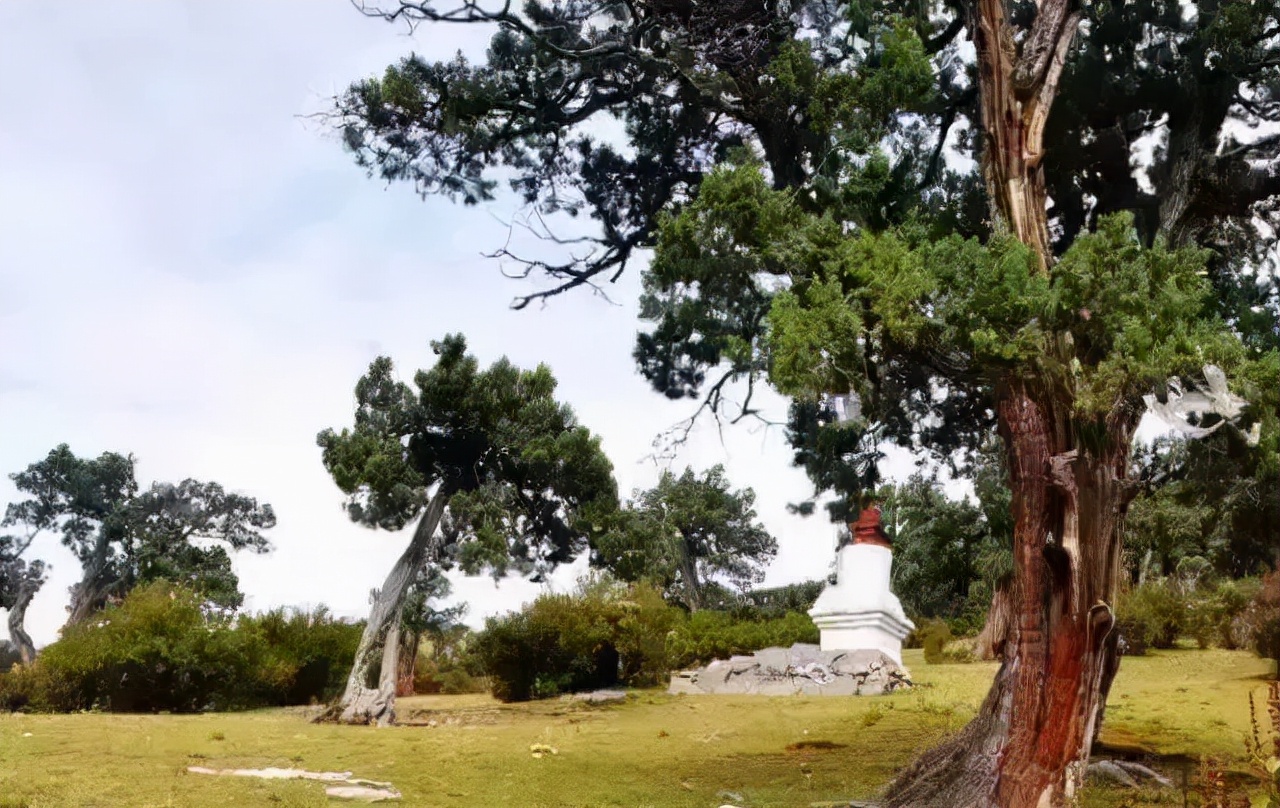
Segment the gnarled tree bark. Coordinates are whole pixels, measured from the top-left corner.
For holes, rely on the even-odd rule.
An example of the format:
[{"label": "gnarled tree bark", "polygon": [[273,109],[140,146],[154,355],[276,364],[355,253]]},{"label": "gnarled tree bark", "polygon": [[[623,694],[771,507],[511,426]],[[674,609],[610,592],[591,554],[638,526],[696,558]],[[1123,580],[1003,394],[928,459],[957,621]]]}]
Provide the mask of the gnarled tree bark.
[{"label": "gnarled tree bark", "polygon": [[414,632],[406,631],[402,628],[400,633],[399,642],[400,646],[397,673],[396,697],[403,697],[415,695],[416,664],[420,645],[421,635]]},{"label": "gnarled tree bark", "polygon": [[43,561],[36,561],[26,566],[15,585],[12,601],[7,604],[8,612],[7,623],[10,637],[20,656],[21,662],[25,665],[30,665],[35,660],[36,650],[31,637],[25,630],[25,614],[32,600],[45,581]]},{"label": "gnarled tree bark", "polygon": [[81,581],[72,588],[67,625],[77,625],[87,620],[95,613],[105,606],[110,594],[111,577],[108,571],[111,537],[105,526],[99,530],[91,558],[84,562],[84,570]]},{"label": "gnarled tree bark", "polygon": [[394,721],[400,646],[399,634],[405,596],[420,568],[438,549],[436,534],[452,489],[442,484],[436,491],[419,521],[409,544],[376,594],[343,695],[317,720],[335,720],[342,723],[388,725]]},{"label": "gnarled tree bark", "polygon": [[[1120,565],[1121,521],[1133,491],[1127,479],[1127,462],[1141,406],[1121,399],[1107,415],[1085,416],[1075,411],[1073,382],[1048,368],[1068,357],[1069,345],[1061,341],[1055,361],[1008,375],[996,388],[997,416],[1009,468],[1014,522],[1014,575],[1006,591],[1005,624],[989,638],[1002,664],[990,692],[973,721],[954,738],[924,755],[890,786],[885,805],[903,808],[1046,807],[1068,805],[1081,785],[1099,711],[1104,674],[1110,673],[1105,650],[1113,624],[1112,610]],[[1073,0],[1042,0],[1030,29],[1017,32],[1002,0],[977,0],[972,23],[978,55],[982,121],[986,139],[984,169],[995,218],[1033,251],[1043,272],[1049,272],[1054,260],[1048,233],[1042,135],[1079,19]]]}]

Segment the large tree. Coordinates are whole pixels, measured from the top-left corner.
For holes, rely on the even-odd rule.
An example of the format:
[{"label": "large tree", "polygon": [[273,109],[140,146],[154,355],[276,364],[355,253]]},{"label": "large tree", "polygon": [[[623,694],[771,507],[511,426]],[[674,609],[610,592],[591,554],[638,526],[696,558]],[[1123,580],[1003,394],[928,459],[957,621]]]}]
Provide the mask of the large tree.
[{"label": "large tree", "polygon": [[[653,325],[636,346],[641,369],[659,391],[724,413],[728,381],[768,378],[797,397],[805,466],[849,489],[874,488],[876,444],[890,439],[948,461],[1000,433],[1009,472],[1014,557],[1000,675],[973,725],[900,778],[887,797],[892,805],[1027,805],[1064,803],[1078,784],[1103,683],[1123,514],[1135,489],[1128,470],[1131,439],[1147,393],[1166,414],[1218,408],[1231,415],[1280,376],[1275,353],[1239,336],[1247,316],[1276,320],[1275,297],[1260,299],[1258,279],[1274,268],[1267,250],[1277,223],[1280,139],[1262,126],[1280,118],[1280,25],[1276,1],[1078,4],[1075,0],[900,2],[698,2],[579,0],[553,4],[401,3],[368,12],[418,23],[494,25],[497,31],[485,65],[411,58],[340,96],[336,112],[348,146],[371,172],[473,202],[491,195],[502,170],[538,218],[585,210],[598,225],[596,251],[576,250],[563,261],[526,261],[561,282],[534,297],[613,278],[639,247],[657,247],[640,306]],[[623,121],[625,148],[593,135],[584,123],[613,116]],[[825,416],[831,393],[858,403],[858,416],[841,423]],[[1264,454],[1274,454],[1276,418],[1267,410],[1260,434]],[[750,414],[749,396],[730,416]],[[1215,422],[1201,411],[1192,427]]]},{"label": "large tree", "polygon": [[718,464],[700,475],[688,468],[679,476],[664,470],[654,488],[635,492],[632,502],[613,520],[612,529],[603,533],[593,548],[593,564],[606,568],[623,581],[648,580],[661,588],[669,599],[682,603],[693,612],[707,606],[707,585],[724,581],[741,590],[764,579],[764,568],[777,552],[777,541],[758,520],[754,508],[755,492],[751,489],[732,490],[723,466]]},{"label": "large tree", "polygon": [[458,566],[470,575],[487,570],[497,578],[512,570],[538,578],[588,548],[594,526],[617,509],[617,492],[610,462],[589,430],[579,424],[571,408],[555,399],[556,380],[544,364],[532,371],[519,369],[503,358],[484,369],[466,351],[465,339],[459,334],[431,343],[438,357],[435,365],[414,375],[414,389],[395,378],[392,360],[379,356],[356,385],[355,425],[340,432],[325,429],[318,437],[326,469],[346,495],[349,517],[368,527],[398,530],[417,520],[411,539],[375,596],[345,691],[327,716],[344,722],[385,724],[393,721],[401,629],[407,595],[426,565]]},{"label": "large tree", "polygon": [[56,532],[82,565],[82,579],[72,588],[68,624],[81,623],[111,599],[120,599],[138,584],[163,579],[183,584],[201,593],[209,604],[225,609],[237,609],[243,599],[227,550],[269,551],[271,545],[261,531],[276,525],[273,508],[250,497],[228,492],[219,484],[188,479],[177,484],[157,483],[140,492],[133,457],[107,451],[96,458],[79,458],[63,443],[41,460],[10,476],[15,487],[29,498],[8,505],[1,526],[23,525],[31,536],[40,531]]}]

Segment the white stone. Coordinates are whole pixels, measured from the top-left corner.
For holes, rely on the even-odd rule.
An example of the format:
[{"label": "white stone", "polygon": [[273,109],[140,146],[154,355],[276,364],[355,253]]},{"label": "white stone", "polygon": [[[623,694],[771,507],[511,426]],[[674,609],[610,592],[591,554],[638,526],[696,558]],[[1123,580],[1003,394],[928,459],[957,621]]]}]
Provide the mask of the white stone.
[{"label": "white stone", "polygon": [[902,641],[914,627],[903,611],[900,601],[890,590],[892,551],[884,546],[863,543],[845,545],[839,550],[837,562],[837,583],[826,587],[808,613],[820,630],[820,646],[823,651],[879,650],[901,666]]}]

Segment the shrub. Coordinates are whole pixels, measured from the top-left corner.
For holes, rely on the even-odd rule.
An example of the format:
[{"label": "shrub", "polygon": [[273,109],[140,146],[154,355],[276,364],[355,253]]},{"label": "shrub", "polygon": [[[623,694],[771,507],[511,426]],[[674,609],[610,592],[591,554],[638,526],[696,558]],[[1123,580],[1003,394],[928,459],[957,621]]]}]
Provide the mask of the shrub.
[{"label": "shrub", "polygon": [[1251,634],[1240,631],[1241,619],[1248,611],[1261,588],[1261,580],[1257,578],[1246,578],[1237,580],[1228,580],[1221,583],[1215,592],[1216,608],[1215,619],[1218,645],[1223,648],[1233,650],[1252,646]]},{"label": "shrub", "polygon": [[679,619],[679,611],[662,601],[660,593],[646,585],[625,586],[607,582],[595,582],[575,595],[543,595],[520,612],[486,620],[486,628],[476,638],[474,650],[491,682],[494,695],[505,701],[521,701],[569,692],[613,686],[619,683],[649,683],[668,668],[665,646],[651,640]]},{"label": "shrub", "polygon": [[677,626],[668,636],[667,653],[672,666],[678,668],[688,667],[739,654],[747,654],[766,647],[788,647],[796,643],[818,643],[819,631],[807,614],[788,612],[779,618],[760,620],[736,620],[731,614],[723,612],[700,611],[692,614],[687,621]]},{"label": "shrub", "polygon": [[1118,620],[1126,632],[1123,637],[1131,647],[1171,648],[1187,626],[1188,618],[1188,598],[1163,578],[1143,583],[1121,597],[1118,606]]},{"label": "shrub", "polygon": [[484,675],[483,661],[475,653],[474,647],[477,634],[464,626],[458,625],[445,632],[426,636],[419,648],[418,660],[415,669],[414,692],[421,694],[443,693],[448,694],[477,693],[490,691],[490,683]]},{"label": "shrub", "polygon": [[257,673],[266,659],[266,645],[255,633],[235,631],[228,617],[205,612],[204,598],[189,590],[156,581],[132,591],[119,606],[108,607],[93,620],[65,629],[61,640],[45,648],[36,665],[49,678],[50,707],[63,710],[101,708],[116,711],[161,711],[187,712],[251,705],[255,700]]},{"label": "shrub", "polygon": [[757,620],[782,618],[790,612],[805,613],[812,607],[827,584],[825,578],[771,588],[750,590],[741,594],[739,605],[732,610],[735,618]]},{"label": "shrub", "polygon": [[0,709],[69,710],[97,708],[114,711],[137,712],[170,711],[179,712],[325,701],[342,688],[363,626],[336,620],[322,607],[310,612],[280,609],[237,621],[222,612],[209,610],[201,595],[160,581],[135,589],[117,606],[110,606],[90,621],[65,629],[62,639],[45,648],[33,666],[16,668],[0,677]]},{"label": "shrub", "polygon": [[0,675],[0,712],[31,711],[51,711],[57,709],[58,704],[64,702],[69,698],[65,684],[52,679],[46,669],[38,663],[31,666],[16,665]]},{"label": "shrub", "polygon": [[363,628],[363,623],[353,623],[334,618],[325,606],[320,606],[309,612],[296,609],[279,608],[254,616],[241,617],[237,624],[237,631],[257,635],[266,645],[266,654],[257,672],[259,700],[263,703],[278,705],[320,703],[329,701],[341,692],[351,667]]},{"label": "shrub", "polygon": [[918,631],[920,642],[924,650],[924,659],[927,664],[938,664],[946,662],[944,651],[947,645],[952,639],[950,628],[944,620],[935,619],[926,622]]}]

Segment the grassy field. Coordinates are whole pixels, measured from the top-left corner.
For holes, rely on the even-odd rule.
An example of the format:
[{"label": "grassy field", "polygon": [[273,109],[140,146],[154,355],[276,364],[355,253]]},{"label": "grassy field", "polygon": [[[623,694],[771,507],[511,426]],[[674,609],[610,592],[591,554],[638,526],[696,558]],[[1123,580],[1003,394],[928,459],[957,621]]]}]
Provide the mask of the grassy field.
[{"label": "grassy field", "polygon": [[[480,696],[424,697],[402,700],[399,713],[415,725],[382,729],[310,724],[305,711],[292,709],[192,716],[146,715],[0,715],[0,806],[159,806],[326,805],[322,785],[187,774],[187,766],[260,768],[270,766],[354,772],[356,776],[392,782],[404,795],[403,804],[427,806],[713,806],[729,803],[753,806],[805,806],[843,799],[871,797],[920,750],[960,727],[972,715],[994,672],[994,664],[926,666],[916,650],[905,659],[920,686],[912,691],[878,698],[671,697],[660,691],[641,691],[622,705],[591,706],[557,700],[508,706]],[[1244,652],[1178,650],[1125,660],[1113,692],[1104,741],[1166,757],[1240,756],[1249,723],[1248,694],[1262,694],[1272,665]],[[1087,807],[1158,804],[1159,798],[1093,789],[1084,796]],[[558,754],[534,758],[531,744],[550,744]],[[1163,799],[1181,806],[1181,791]]]}]

